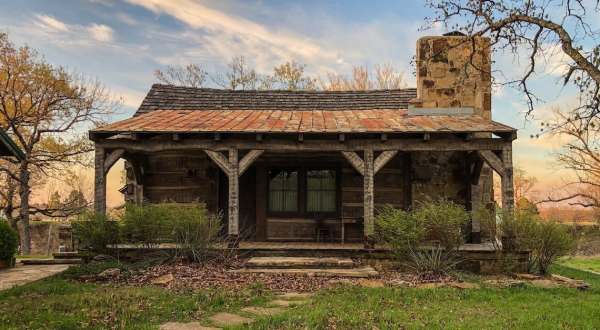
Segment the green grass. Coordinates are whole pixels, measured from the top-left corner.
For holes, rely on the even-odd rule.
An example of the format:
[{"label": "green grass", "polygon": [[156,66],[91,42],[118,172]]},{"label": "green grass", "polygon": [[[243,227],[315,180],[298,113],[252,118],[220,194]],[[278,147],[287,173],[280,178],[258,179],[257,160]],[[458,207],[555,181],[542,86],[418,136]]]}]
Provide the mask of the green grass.
[{"label": "green grass", "polygon": [[560,264],[573,268],[584,270],[597,272],[600,273],[600,257],[594,257],[579,256],[575,257],[568,257],[561,260]]},{"label": "green grass", "polygon": [[[585,329],[600,328],[600,276],[560,265],[553,268],[553,272],[588,282],[593,288],[584,292],[569,288],[543,289],[528,287],[504,289],[484,286],[480,289],[462,290],[448,288],[434,289],[399,288],[366,288],[347,286],[320,292],[306,305],[290,309],[281,315],[271,318],[261,318],[249,327],[256,329],[374,329],[420,328],[447,329],[513,329]],[[205,320],[212,314],[221,311],[237,312],[243,306],[264,306],[272,296],[259,286],[238,291],[210,290],[173,292],[159,287],[119,287],[112,285],[87,284],[74,281],[68,278],[116,265],[107,264],[93,269],[75,268],[63,275],[0,292],[0,329],[157,329],[159,324],[169,321]],[[468,276],[468,280],[477,281],[480,277]]]},{"label": "green grass", "polygon": [[252,325],[251,329],[324,329],[328,328],[347,329],[493,329],[591,329],[600,327],[600,276],[557,265],[553,271],[564,275],[585,280],[593,286],[591,290],[583,292],[568,288],[544,289],[530,287],[503,289],[488,287],[471,290],[462,290],[449,288],[433,289],[399,288],[373,288],[345,287],[323,292],[315,297],[310,305],[297,308],[271,319],[264,319]]},{"label": "green grass", "polygon": [[0,292],[0,329],[158,329],[159,324],[170,321],[180,321],[203,320],[217,311],[237,311],[242,307],[250,305],[259,306],[264,305],[270,296],[259,287],[233,292],[218,290],[186,291],[176,293],[160,287],[118,287],[111,285],[86,284],[69,280],[66,276],[59,276]]}]

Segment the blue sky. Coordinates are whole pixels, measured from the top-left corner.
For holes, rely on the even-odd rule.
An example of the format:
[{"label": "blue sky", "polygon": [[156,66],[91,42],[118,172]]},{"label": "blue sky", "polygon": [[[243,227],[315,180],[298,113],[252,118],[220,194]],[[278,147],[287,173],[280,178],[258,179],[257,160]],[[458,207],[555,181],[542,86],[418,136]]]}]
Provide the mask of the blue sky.
[{"label": "blue sky", "polygon": [[[130,116],[154,81],[153,70],[172,64],[200,63],[209,71],[220,71],[233,55],[243,55],[262,73],[270,72],[273,66],[292,59],[305,63],[310,74],[325,74],[329,72],[348,73],[353,65],[373,65],[379,63],[391,63],[406,73],[407,84],[414,85],[411,57],[415,54],[415,42],[421,35],[446,33],[443,27],[421,32],[423,18],[432,13],[419,1],[293,1],[230,0],[210,1],[178,0],[37,0],[1,0],[0,5],[0,31],[8,32],[11,39],[19,45],[26,44],[40,51],[50,63],[66,67],[99,79],[115,94],[123,98],[123,108],[115,120]],[[557,147],[556,138],[529,139],[529,135],[538,132],[536,120],[524,120],[525,106],[519,94],[507,88],[497,88],[493,100],[493,119],[520,129],[515,151],[516,162],[535,175],[554,180],[565,175],[554,168],[550,154]],[[547,103],[541,104],[536,112],[537,119],[544,120],[555,105],[564,105],[574,98],[573,90],[562,88],[559,83],[560,63],[563,59],[558,51],[547,55],[534,83]],[[496,53],[496,68],[514,76],[525,69],[525,60]]]}]

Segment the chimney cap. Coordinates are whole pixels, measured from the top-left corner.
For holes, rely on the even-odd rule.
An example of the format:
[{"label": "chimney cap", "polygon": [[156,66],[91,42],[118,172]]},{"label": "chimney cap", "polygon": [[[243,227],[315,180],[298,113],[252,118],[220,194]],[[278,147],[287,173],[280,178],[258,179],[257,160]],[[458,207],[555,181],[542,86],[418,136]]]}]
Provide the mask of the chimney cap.
[{"label": "chimney cap", "polygon": [[459,31],[454,30],[456,31],[454,31],[448,32],[442,35],[445,36],[465,36],[467,35]]}]

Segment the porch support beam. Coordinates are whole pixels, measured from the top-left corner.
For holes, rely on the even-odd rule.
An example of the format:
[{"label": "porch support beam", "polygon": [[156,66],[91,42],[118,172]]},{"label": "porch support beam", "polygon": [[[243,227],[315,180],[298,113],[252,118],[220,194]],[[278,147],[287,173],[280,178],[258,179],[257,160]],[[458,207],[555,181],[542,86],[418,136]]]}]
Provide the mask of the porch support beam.
[{"label": "porch support beam", "polygon": [[395,139],[389,138],[384,142],[377,139],[346,139],[344,143],[335,143],[331,140],[309,140],[299,141],[266,139],[261,142],[231,138],[220,141],[215,141],[211,139],[198,139],[189,137],[178,141],[166,140],[158,141],[154,140],[109,139],[95,141],[96,145],[109,149],[117,149],[122,148],[128,151],[153,152],[184,150],[188,151],[193,149],[200,150],[226,151],[232,148],[251,150],[253,149],[270,150],[277,152],[302,151],[360,151],[370,148],[376,151],[394,150],[411,151],[478,151],[488,150],[501,151],[503,147],[511,144],[503,139],[493,138],[477,138],[467,141],[460,139],[432,139],[426,142],[421,139]]},{"label": "porch support beam", "polygon": [[239,176],[241,176],[264,151],[265,150],[250,150],[241,160],[239,163]]},{"label": "porch support beam", "polygon": [[505,175],[504,174],[504,172],[503,161],[493,152],[488,150],[484,150],[482,151],[478,151],[478,155],[495,171],[501,176]]},{"label": "porch support beam", "polygon": [[344,156],[357,172],[364,176],[365,170],[364,163],[363,161],[357,153],[353,151],[342,151],[342,155]]},{"label": "porch support beam", "polygon": [[512,152],[512,146],[507,146],[502,149],[502,154],[503,174],[501,178],[502,205],[505,210],[512,211],[514,208],[514,190],[513,175]]},{"label": "porch support beam", "polygon": [[228,156],[226,157],[221,153],[217,151],[205,149],[205,153],[221,168],[228,178],[228,226],[229,246],[237,249],[239,241],[239,178],[265,150],[250,150],[239,162],[239,150],[233,146],[228,149]]},{"label": "porch support beam", "polygon": [[382,169],[398,152],[398,150],[386,150],[388,151],[384,151],[375,159],[374,164],[374,174],[378,173],[380,169]]},{"label": "porch support beam", "polygon": [[363,204],[364,212],[364,240],[365,248],[370,249],[374,247],[373,237],[374,235],[374,175],[375,173],[374,168],[373,149],[365,149],[363,162],[364,166],[363,186],[364,198]]},{"label": "porch support beam", "polygon": [[117,149],[113,151],[106,155],[104,163],[104,168],[105,174],[107,174],[111,167],[124,155],[125,151],[124,149]]},{"label": "porch support beam", "polygon": [[96,146],[95,151],[94,168],[95,166],[94,191],[94,209],[96,213],[104,215],[106,212],[106,173],[104,165],[105,163],[105,149],[101,147]]}]

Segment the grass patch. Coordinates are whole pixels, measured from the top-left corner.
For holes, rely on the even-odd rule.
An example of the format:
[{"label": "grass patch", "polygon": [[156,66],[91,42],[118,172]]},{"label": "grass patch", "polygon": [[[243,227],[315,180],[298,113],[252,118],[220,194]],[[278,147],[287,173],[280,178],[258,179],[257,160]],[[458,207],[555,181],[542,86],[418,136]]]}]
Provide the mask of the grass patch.
[{"label": "grass patch", "polygon": [[560,260],[560,264],[573,268],[584,270],[592,271],[600,273],[600,257],[575,256],[577,257],[567,257]]},{"label": "grass patch", "polygon": [[69,280],[66,276],[59,276],[0,292],[0,323],[3,329],[125,329],[157,329],[159,324],[170,321],[181,321],[204,320],[217,311],[236,311],[248,305],[261,306],[265,305],[271,296],[259,286],[235,292],[228,292],[221,290],[212,290],[173,292],[163,288],[150,286],[144,287],[130,287],[107,285],[88,284]]},{"label": "grass patch", "polygon": [[600,328],[600,310],[597,306],[600,302],[600,276],[557,265],[553,271],[569,277],[585,280],[592,285],[592,289],[583,292],[568,288],[546,289],[530,287],[502,289],[489,287],[479,289],[463,290],[449,288],[431,289],[401,288],[362,288],[349,286],[323,292],[315,297],[310,305],[294,309],[271,319],[262,319],[252,325],[251,329],[323,329],[327,328],[350,329],[444,328],[477,329],[502,328],[547,329],[566,328]]}]

